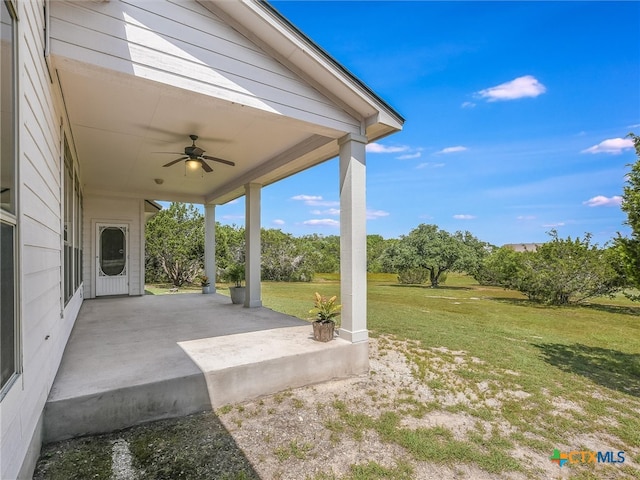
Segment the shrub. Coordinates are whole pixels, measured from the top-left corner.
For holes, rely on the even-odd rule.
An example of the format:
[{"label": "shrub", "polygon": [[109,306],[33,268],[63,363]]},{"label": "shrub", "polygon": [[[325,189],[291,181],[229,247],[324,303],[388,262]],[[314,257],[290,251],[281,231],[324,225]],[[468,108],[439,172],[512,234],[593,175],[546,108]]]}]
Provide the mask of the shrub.
[{"label": "shrub", "polygon": [[398,273],[398,279],[399,283],[404,284],[422,284],[426,282],[429,277],[429,270],[422,268],[410,268],[402,270]]}]

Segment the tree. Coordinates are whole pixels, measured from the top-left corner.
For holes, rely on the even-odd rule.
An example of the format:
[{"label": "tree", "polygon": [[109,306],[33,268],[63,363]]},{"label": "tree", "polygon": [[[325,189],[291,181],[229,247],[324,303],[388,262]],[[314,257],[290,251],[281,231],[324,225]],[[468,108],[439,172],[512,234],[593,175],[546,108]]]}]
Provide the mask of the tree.
[{"label": "tree", "polygon": [[[623,192],[621,208],[627,215],[627,220],[625,223],[631,227],[631,237],[625,237],[618,235],[615,241],[623,264],[628,285],[640,290],[640,137],[632,133],[628,135],[633,140],[635,148],[637,159],[635,163],[631,165],[631,171],[627,176],[627,184],[624,188]],[[635,301],[640,301],[640,294],[632,294],[625,292],[626,296]]]},{"label": "tree", "polygon": [[501,247],[492,251],[483,261],[473,276],[481,285],[500,286],[511,289],[520,290],[519,283],[524,277],[524,273],[525,257],[534,252],[518,252],[508,247]]},{"label": "tree", "polygon": [[261,246],[262,250],[261,275],[264,280],[281,281],[311,281],[314,273],[313,266],[313,257],[315,253],[305,242],[277,229],[263,229],[261,233]]},{"label": "tree", "polygon": [[[338,273],[340,270],[340,237],[336,235],[325,236],[316,234],[310,234],[298,238],[310,249],[314,252],[313,267],[315,272],[330,273]],[[382,236],[374,234],[367,235],[367,272],[379,272],[383,271],[380,258],[389,240],[385,240]]]},{"label": "tree", "polygon": [[472,271],[477,269],[483,255],[483,250],[476,247],[482,243],[468,232],[457,232],[453,235],[433,225],[421,224],[406,236],[402,236],[398,241],[390,243],[381,256],[381,261],[383,268],[396,272],[404,272],[408,270],[423,269],[428,271],[431,287],[437,287],[442,273],[449,271]]},{"label": "tree", "polygon": [[315,234],[301,236],[299,240],[305,244],[305,248],[314,252],[312,259],[314,272],[329,273],[337,273],[340,269],[340,237],[335,235],[326,236]]},{"label": "tree", "polygon": [[238,264],[243,264],[245,261],[245,239],[244,228],[236,225],[222,225],[216,221],[215,243],[216,241],[216,263],[218,274],[231,265]]},{"label": "tree", "polygon": [[383,271],[381,260],[381,257],[388,242],[380,235],[375,234],[367,235],[367,271],[369,272],[378,273]]},{"label": "tree", "polygon": [[553,240],[538,247],[536,251],[516,252],[504,247],[497,250],[485,260],[481,269],[481,277],[485,282],[520,291],[533,301],[557,305],[582,302],[593,297],[612,295],[622,288],[624,280],[620,275],[614,248],[601,249],[591,243],[591,234],[586,234],[584,238],[560,239],[555,229],[549,233]]},{"label": "tree", "polygon": [[147,223],[146,230],[146,261],[148,268],[152,269],[154,265],[159,265],[170,282],[177,287],[193,281],[202,268],[204,256],[204,217],[192,204],[172,203],[168,209],[162,210]]}]

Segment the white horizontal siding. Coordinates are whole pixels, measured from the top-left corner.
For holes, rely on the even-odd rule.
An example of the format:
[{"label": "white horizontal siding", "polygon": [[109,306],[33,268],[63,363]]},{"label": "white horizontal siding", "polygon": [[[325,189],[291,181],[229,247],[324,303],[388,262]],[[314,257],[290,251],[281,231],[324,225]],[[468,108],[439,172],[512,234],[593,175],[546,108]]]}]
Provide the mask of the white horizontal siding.
[{"label": "white horizontal siding", "polygon": [[18,225],[20,257],[20,328],[22,367],[22,376],[10,389],[2,401],[2,418],[0,433],[0,478],[12,479],[17,477],[34,435],[38,435],[38,422],[62,355],[70,331],[75,320],[75,313],[61,318],[61,228],[59,126],[60,113],[56,111],[51,83],[43,56],[44,44],[43,1],[16,2],[18,9],[18,56],[20,73],[18,77],[19,147],[19,218]]},{"label": "white horizontal siding", "polygon": [[35,188],[25,183],[23,192],[22,193],[22,201],[27,204],[40,205],[38,209],[31,211],[30,219],[43,227],[48,229],[55,234],[56,238],[59,241],[60,222],[59,213],[53,211],[50,204],[45,203]]},{"label": "white horizontal siding", "polygon": [[210,12],[194,2],[120,2],[57,2],[53,3],[51,29],[52,33],[51,51],[54,55],[69,58],[105,68],[109,68],[181,88],[205,94],[299,119],[347,131],[359,128],[360,121],[353,118],[312,87]]},{"label": "white horizontal siding", "polygon": [[[42,157],[39,155],[33,155],[34,152],[29,152],[26,147],[23,151],[24,162],[22,164],[21,177],[28,180],[24,182],[28,185],[32,192],[46,208],[50,212],[55,215],[59,215],[59,191],[58,178],[55,178],[51,172],[45,167],[37,165]],[[59,224],[56,229],[59,230],[60,226]]]},{"label": "white horizontal siding", "polygon": [[[41,341],[48,335],[57,334],[56,328],[56,324],[60,322],[60,310],[59,306],[60,298],[60,288],[52,285],[49,289],[40,291],[36,294],[31,296],[28,308],[31,316],[30,320],[23,330],[22,334],[25,339],[23,344],[25,363],[25,372],[31,374],[29,366],[34,362],[33,355],[37,353],[42,346]],[[54,304],[58,305],[56,315],[52,315],[50,305]],[[27,276],[26,280],[40,281],[44,279],[34,276]],[[39,277],[47,277],[45,273]],[[43,338],[38,338],[41,334]]]},{"label": "white horizontal siding", "polygon": [[[1,449],[0,478],[5,479],[12,479],[16,478],[22,457],[26,454],[26,450],[23,454],[23,442],[20,436],[22,432],[20,414],[20,405],[23,395],[13,393],[17,390],[15,386],[12,389],[2,401],[2,422],[0,422],[0,431],[2,442]],[[5,410],[9,410],[11,414],[4,414]]]}]

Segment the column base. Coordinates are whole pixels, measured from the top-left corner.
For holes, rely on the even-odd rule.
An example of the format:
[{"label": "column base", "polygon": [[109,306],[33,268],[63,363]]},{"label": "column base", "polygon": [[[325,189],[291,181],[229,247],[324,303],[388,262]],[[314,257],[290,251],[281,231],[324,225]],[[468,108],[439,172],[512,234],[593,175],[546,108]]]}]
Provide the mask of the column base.
[{"label": "column base", "polygon": [[261,300],[254,300],[244,304],[244,307],[247,308],[251,308],[262,307],[262,303]]},{"label": "column base", "polygon": [[352,343],[357,343],[364,342],[368,341],[368,330],[350,331],[340,327],[339,332],[339,338],[343,339]]}]

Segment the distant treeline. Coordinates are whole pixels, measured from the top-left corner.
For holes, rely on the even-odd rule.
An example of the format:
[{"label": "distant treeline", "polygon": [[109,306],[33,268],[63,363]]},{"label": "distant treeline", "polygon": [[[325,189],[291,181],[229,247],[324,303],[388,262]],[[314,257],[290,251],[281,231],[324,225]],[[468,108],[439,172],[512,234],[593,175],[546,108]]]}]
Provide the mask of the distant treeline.
[{"label": "distant treeline", "polygon": [[[204,216],[193,205],[172,203],[169,208],[162,210],[148,222],[146,230],[146,278],[148,282],[170,282],[177,286],[192,282],[202,273],[204,261]],[[262,279],[274,281],[311,281],[316,272],[337,273],[340,268],[340,237],[336,235],[325,236],[314,234],[297,237],[277,229],[263,229],[261,230],[262,256]],[[223,280],[226,269],[235,264],[244,262],[245,241],[244,236],[244,227],[216,223],[216,250],[217,280]],[[385,240],[381,235],[368,235],[367,240],[367,267],[369,272],[385,272],[380,260],[382,253],[393,240]]]},{"label": "distant treeline", "polygon": [[[634,300],[640,300],[640,165],[640,137],[630,134],[639,159],[631,167],[623,193],[621,208],[627,214],[632,233],[628,238],[619,236],[604,248],[591,244],[591,235],[587,232],[583,238],[560,238],[556,231],[549,232],[551,240],[529,251],[517,252],[506,246],[500,248],[480,240],[467,231],[450,233],[432,225],[423,224],[397,239],[385,239],[379,235],[367,235],[367,271],[372,272],[396,273],[400,283],[417,284],[428,282],[435,288],[443,283],[449,271],[462,272],[471,275],[480,283],[518,290],[533,301],[555,304],[577,303],[596,296],[611,295],[621,291]],[[172,203],[169,208],[161,211],[148,222],[146,230],[146,279],[150,282],[170,282],[177,286],[192,282],[203,273],[204,251],[204,216],[191,204]],[[326,236],[315,234],[296,237],[277,229],[262,229],[262,279],[276,281],[311,281],[315,273],[337,273],[340,268],[340,236],[334,235]],[[225,279],[225,273],[244,264],[244,227],[218,224],[216,228],[216,245],[217,281]]]},{"label": "distant treeline", "polygon": [[[473,236],[470,232],[456,232],[452,234],[433,225],[421,224],[408,234],[396,239],[385,239],[379,235],[368,235],[367,240],[367,268],[369,272],[397,273],[399,283],[414,284],[428,283],[435,288],[443,284],[449,271],[462,272],[472,276],[481,283],[520,291],[533,301],[557,304],[580,302],[595,296],[610,295],[627,286],[623,260],[616,247],[602,249],[590,244],[590,237],[561,239],[556,232],[551,232],[551,241],[538,246],[535,251],[517,252],[507,247],[498,248]],[[193,282],[203,273],[204,253],[204,217],[193,205],[174,203],[149,221],[146,231],[146,277],[148,282],[170,282],[177,286]],[[326,236],[315,234],[296,237],[277,229],[261,229],[261,271],[263,280],[288,282],[311,281],[316,273],[338,273],[340,266],[340,236],[334,235]],[[243,226],[217,224],[216,229],[216,247],[217,281],[225,281],[225,271],[244,262],[245,243]]]}]

